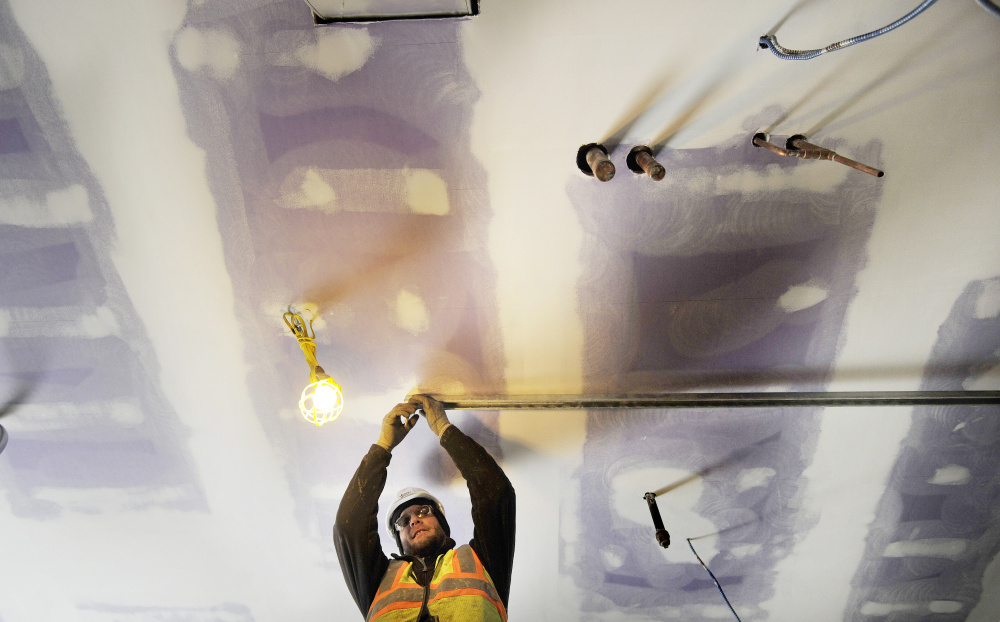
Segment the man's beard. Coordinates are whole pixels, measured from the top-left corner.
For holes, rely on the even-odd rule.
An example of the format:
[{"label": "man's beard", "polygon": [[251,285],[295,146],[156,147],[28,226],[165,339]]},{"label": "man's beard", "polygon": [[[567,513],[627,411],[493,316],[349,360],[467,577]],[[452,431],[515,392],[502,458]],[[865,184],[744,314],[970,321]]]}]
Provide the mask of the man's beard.
[{"label": "man's beard", "polygon": [[443,533],[436,533],[433,537],[427,538],[418,544],[410,543],[407,551],[404,553],[417,557],[427,557],[437,552],[446,537]]}]

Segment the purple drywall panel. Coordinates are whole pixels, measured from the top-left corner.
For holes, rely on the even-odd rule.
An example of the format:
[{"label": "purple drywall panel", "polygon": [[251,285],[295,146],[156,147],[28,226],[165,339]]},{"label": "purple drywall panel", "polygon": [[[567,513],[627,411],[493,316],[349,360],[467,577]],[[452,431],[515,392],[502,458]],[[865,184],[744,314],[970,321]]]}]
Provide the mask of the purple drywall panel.
[{"label": "purple drywall panel", "polygon": [[[206,152],[208,173],[244,336],[253,353],[247,357],[255,412],[281,455],[296,455],[286,466],[304,529],[328,531],[340,499],[317,499],[309,490],[343,485],[378,432],[374,423],[383,413],[357,412],[352,405],[415,381],[432,390],[458,380],[466,392],[503,392],[503,366],[491,264],[486,246],[489,218],[485,172],[472,156],[469,132],[477,88],[465,68],[456,22],[448,20],[315,27],[304,17],[301,3],[287,1],[221,15],[209,5],[189,9],[185,27],[202,32],[224,32],[247,50],[234,77],[217,81],[209,71],[175,67],[190,135]],[[338,421],[319,430],[275,416],[279,413],[298,418],[294,405],[309,373],[300,349],[280,320],[282,309],[304,302],[316,304],[322,323],[316,325],[319,364],[345,388],[347,409]],[[409,453],[394,460],[393,472],[415,472],[434,481],[451,481],[456,474],[433,440],[417,432]],[[307,67],[287,53],[342,39],[371,44],[360,63],[340,73],[322,70],[326,55]],[[435,181],[446,194],[446,206],[428,213],[415,209],[406,185],[415,173]],[[310,176],[330,186],[328,202],[304,204],[289,199]],[[425,322],[411,325],[400,321],[396,300],[403,294],[419,299],[426,310]],[[468,422],[497,451],[495,415],[482,412]],[[454,502],[450,492],[444,492],[446,505]],[[461,511],[452,527],[462,527]]]},{"label": "purple drywall panel", "polygon": [[[149,508],[201,511],[206,509],[197,476],[187,454],[184,431],[159,386],[158,365],[144,329],[124,289],[111,258],[116,233],[102,189],[73,142],[53,95],[48,71],[17,26],[6,3],[0,4],[0,42],[15,50],[22,65],[18,85],[0,92],[4,118],[0,123],[0,176],[3,205],[17,205],[23,221],[3,219],[0,223],[0,303],[6,324],[0,343],[0,400],[19,395],[4,418],[10,432],[0,482],[14,514],[22,518],[45,520],[67,513],[95,514],[105,511],[101,494],[88,491],[117,489],[117,510]],[[66,193],[86,201],[66,215],[57,198]]]},{"label": "purple drywall panel", "polygon": [[[914,408],[914,422],[894,466],[868,535],[865,555],[852,583],[852,592],[844,620],[856,622],[870,619],[865,604],[949,603],[932,618],[946,622],[964,621],[982,596],[984,571],[1000,550],[1000,409],[993,406],[947,406]],[[997,279],[970,282],[939,331],[921,390],[962,390],[990,367],[1000,364],[1000,317],[976,317],[977,302],[989,289],[1000,285]],[[900,542],[928,543],[923,554],[887,556],[888,547]],[[926,619],[928,610],[896,614],[907,620]]]}]

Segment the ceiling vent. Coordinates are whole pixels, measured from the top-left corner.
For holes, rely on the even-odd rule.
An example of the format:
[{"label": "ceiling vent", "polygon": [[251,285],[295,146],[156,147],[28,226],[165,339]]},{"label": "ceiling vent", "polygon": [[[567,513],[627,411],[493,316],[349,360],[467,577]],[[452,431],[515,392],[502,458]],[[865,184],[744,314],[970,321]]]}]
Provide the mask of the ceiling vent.
[{"label": "ceiling vent", "polygon": [[436,19],[477,15],[479,11],[479,0],[305,0],[312,9],[315,24],[325,24],[341,22],[366,22],[405,19]]}]

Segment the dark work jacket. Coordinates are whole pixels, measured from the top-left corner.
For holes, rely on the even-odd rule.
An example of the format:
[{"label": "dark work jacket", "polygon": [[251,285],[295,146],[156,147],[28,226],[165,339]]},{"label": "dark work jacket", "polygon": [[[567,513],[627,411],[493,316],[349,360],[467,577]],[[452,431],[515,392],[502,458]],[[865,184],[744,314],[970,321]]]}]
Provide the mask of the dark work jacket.
[{"label": "dark work jacket", "polygon": [[[505,608],[508,604],[515,539],[515,492],[510,482],[494,459],[475,441],[451,424],[442,435],[440,441],[466,480],[470,493],[474,531],[470,544],[490,576]],[[378,499],[384,489],[391,453],[377,445],[372,445],[350,482],[339,507],[333,531],[334,543],[347,585],[363,616],[367,616],[389,562],[381,547],[379,537]],[[455,544],[449,538],[443,546],[443,551]]]}]

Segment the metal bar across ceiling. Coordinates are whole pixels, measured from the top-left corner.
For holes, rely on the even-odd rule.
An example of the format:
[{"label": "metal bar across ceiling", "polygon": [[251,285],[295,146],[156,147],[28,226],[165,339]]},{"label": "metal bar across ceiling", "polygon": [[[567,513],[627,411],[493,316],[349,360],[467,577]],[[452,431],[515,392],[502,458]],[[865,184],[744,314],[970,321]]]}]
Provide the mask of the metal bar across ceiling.
[{"label": "metal bar across ceiling", "polygon": [[569,395],[535,395],[480,397],[438,397],[446,409],[454,410],[573,409],[656,409],[679,408],[751,408],[774,407],[859,407],[953,405],[1000,405],[1000,391],[863,391],[859,392],[741,392],[640,394],[591,396]]}]

